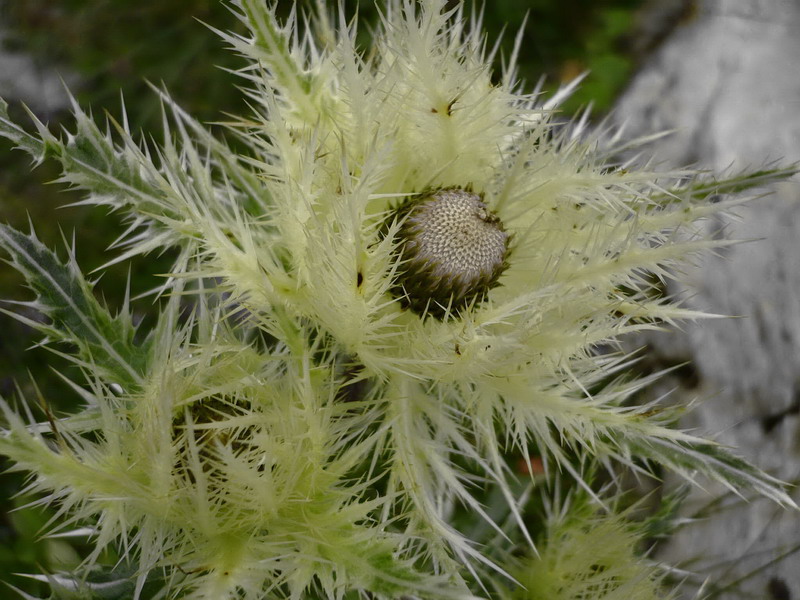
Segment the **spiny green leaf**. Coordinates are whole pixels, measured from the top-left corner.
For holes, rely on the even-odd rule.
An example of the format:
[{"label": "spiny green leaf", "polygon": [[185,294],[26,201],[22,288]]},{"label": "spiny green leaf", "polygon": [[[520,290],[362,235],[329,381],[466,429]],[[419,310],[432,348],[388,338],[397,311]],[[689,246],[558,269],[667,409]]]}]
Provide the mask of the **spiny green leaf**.
[{"label": "spiny green leaf", "polygon": [[[47,600],[127,600],[133,597],[135,592],[137,571],[134,565],[124,563],[113,567],[96,565],[87,572],[83,572],[76,574],[32,574],[23,576],[50,584],[52,593]],[[145,597],[153,598],[164,585],[163,579],[150,576],[145,586]],[[22,595],[27,600],[37,600],[27,595]]]},{"label": "spiny green leaf", "polygon": [[176,244],[179,237],[172,232],[164,239],[163,231],[165,222],[169,231],[175,223],[183,222],[183,216],[175,206],[174,194],[170,195],[170,187],[146,151],[139,147],[124,128],[118,127],[123,144],[119,146],[115,144],[110,133],[101,131],[89,115],[85,113],[72,101],[77,131],[66,135],[66,141],[54,136],[42,122],[29,113],[36,130],[36,135],[27,132],[9,118],[6,102],[0,99],[0,136],[8,138],[20,149],[30,154],[37,165],[49,158],[55,158],[62,166],[63,174],[59,181],[89,192],[90,197],[81,203],[102,205],[117,209],[126,208],[131,210],[133,223],[129,231],[147,225],[151,230],[147,243],[140,243],[139,251],[143,253],[161,246],[166,247]]},{"label": "spiny green leaf", "polygon": [[11,256],[11,263],[26,279],[29,286],[37,295],[36,303],[31,304],[51,320],[51,325],[38,324],[25,320],[47,334],[51,339],[75,344],[79,348],[75,361],[87,363],[102,370],[111,380],[127,389],[138,386],[145,371],[148,359],[147,345],[138,346],[133,343],[135,329],[126,310],[115,317],[94,298],[91,286],[82,275],[71,253],[68,262],[61,262],[58,257],[38,240],[34,233],[28,235],[0,223],[0,244]]},{"label": "spiny green leaf", "polygon": [[723,179],[712,179],[708,180],[702,179],[693,180],[688,186],[671,189],[667,195],[654,195],[654,200],[663,205],[671,204],[682,201],[682,199],[690,199],[706,201],[710,195],[739,194],[757,188],[765,188],[795,176],[800,170],[800,165],[796,164],[786,167],[767,168],[755,171],[748,171]]},{"label": "spiny green leaf", "polygon": [[656,461],[690,478],[697,472],[721,483],[735,493],[741,494],[743,490],[751,490],[787,507],[796,507],[795,503],[786,492],[781,481],[765,473],[728,450],[724,446],[700,439],[662,439],[654,437],[646,440],[628,440],[628,447],[639,455]]},{"label": "spiny green leaf", "polygon": [[689,188],[693,196],[706,196],[710,194],[737,194],[758,187],[768,186],[790,178],[797,174],[800,167],[796,164],[788,167],[765,169],[749,172],[745,172],[730,178],[705,182],[698,182]]},{"label": "spiny green leaf", "polygon": [[10,120],[8,113],[8,106],[7,102],[0,98],[0,136],[4,137],[12,141],[18,148],[23,150],[30,154],[37,162],[41,162],[44,158],[45,154],[46,142],[28,133],[20,126]]}]

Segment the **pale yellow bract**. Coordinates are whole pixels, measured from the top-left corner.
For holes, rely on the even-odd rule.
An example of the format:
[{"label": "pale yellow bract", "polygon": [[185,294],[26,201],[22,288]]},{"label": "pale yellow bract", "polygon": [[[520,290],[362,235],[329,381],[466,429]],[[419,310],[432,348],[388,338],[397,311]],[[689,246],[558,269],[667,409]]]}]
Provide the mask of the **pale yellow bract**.
[{"label": "pale yellow bract", "polygon": [[[63,181],[87,191],[86,203],[108,206],[127,216],[130,226],[112,263],[168,248],[177,249],[173,271],[160,281],[163,307],[154,330],[137,336],[128,304],[113,314],[96,300],[72,253],[65,264],[31,235],[0,225],[0,243],[38,296],[34,305],[51,323],[18,317],[69,346],[87,381],[73,386],[85,401],[85,410],[40,424],[2,404],[9,425],[0,436],[0,452],[36,475],[30,489],[48,492],[70,523],[89,523],[95,532],[93,561],[112,543],[135,565],[135,597],[141,597],[146,578],[163,575],[162,590],[171,597],[206,599],[534,598],[507,573],[552,563],[588,585],[581,598],[593,600],[634,589],[651,599],[657,577],[617,544],[612,577],[593,576],[575,543],[595,538],[581,526],[546,541],[538,559],[525,524],[533,493],[556,505],[547,486],[519,484],[510,464],[536,456],[551,486],[560,470],[592,493],[589,464],[624,465],[639,471],[650,460],[688,477],[708,475],[738,492],[746,488],[791,506],[781,484],[711,442],[672,427],[679,409],[634,402],[634,394],[653,379],[625,376],[632,358],[612,349],[618,336],[697,317],[662,292],[671,267],[720,242],[698,238],[692,223],[737,202],[710,203],[705,196],[787,177],[792,169],[765,171],[714,184],[692,181],[689,173],[659,173],[620,156],[629,147],[613,131],[563,119],[556,108],[569,89],[548,100],[521,91],[512,68],[496,77],[479,24],[439,0],[391,0],[381,5],[381,22],[368,51],[356,48],[355,26],[341,13],[334,27],[322,1],[308,31],[299,32],[293,19],[281,25],[263,0],[237,0],[231,6],[247,27],[246,35],[218,33],[249,62],[241,71],[254,114],[228,124],[247,149],[238,155],[164,94],[166,142],[155,150],[133,140],[126,121],[106,133],[75,105],[76,130],[59,139],[37,120],[35,136],[13,122],[0,102],[0,133],[37,159],[56,158],[64,167]],[[416,236],[413,242],[451,257],[462,251],[492,283],[457,305],[444,299],[435,318],[411,307],[397,287],[409,289],[406,220],[394,217],[398,205],[447,189],[477,217],[453,222],[471,227],[469,248]],[[615,541],[633,539],[627,528],[609,520]],[[427,227],[428,213],[409,216],[411,226]],[[567,562],[560,550],[578,553]]]}]

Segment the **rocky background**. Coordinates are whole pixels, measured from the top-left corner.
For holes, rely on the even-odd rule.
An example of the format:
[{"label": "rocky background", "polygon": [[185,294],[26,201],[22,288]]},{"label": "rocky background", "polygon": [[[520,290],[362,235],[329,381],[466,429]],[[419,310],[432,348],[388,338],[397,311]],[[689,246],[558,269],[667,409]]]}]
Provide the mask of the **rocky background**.
[{"label": "rocky background", "polygon": [[[716,439],[737,448],[742,455],[785,481],[798,482],[800,467],[800,183],[793,181],[774,189],[770,195],[737,209],[736,214],[712,220],[706,225],[715,237],[751,241],[716,252],[689,272],[686,290],[670,290],[685,295],[686,305],[737,318],[688,323],[679,331],[649,336],[643,342],[649,346],[648,359],[664,367],[688,361],[690,365],[671,378],[682,401],[697,399],[698,405],[683,425],[718,434]],[[676,133],[657,143],[657,155],[666,166],[694,165],[718,174],[767,164],[800,162],[800,3],[795,0],[702,0],[684,4],[683,17],[649,56],[617,102],[614,119],[626,124],[628,136],[673,128]],[[800,513],[784,511],[763,501],[747,502],[711,485],[706,492],[693,490],[683,513],[697,520],[682,528],[656,555],[695,573],[687,576],[697,589],[705,582],[704,592],[713,598],[752,598],[782,600],[800,599]]]}]

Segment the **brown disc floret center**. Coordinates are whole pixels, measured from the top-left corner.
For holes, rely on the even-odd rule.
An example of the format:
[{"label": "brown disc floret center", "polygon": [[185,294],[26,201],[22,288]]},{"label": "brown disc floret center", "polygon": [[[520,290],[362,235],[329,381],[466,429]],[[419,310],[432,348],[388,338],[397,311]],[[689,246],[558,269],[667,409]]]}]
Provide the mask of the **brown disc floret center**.
[{"label": "brown disc floret center", "polygon": [[437,191],[409,201],[398,209],[399,216],[404,219],[399,232],[402,265],[397,283],[403,299],[413,310],[441,316],[449,306],[452,311],[461,308],[477,297],[479,299],[494,286],[505,267],[509,238],[497,216],[492,213],[479,195],[457,188]]}]

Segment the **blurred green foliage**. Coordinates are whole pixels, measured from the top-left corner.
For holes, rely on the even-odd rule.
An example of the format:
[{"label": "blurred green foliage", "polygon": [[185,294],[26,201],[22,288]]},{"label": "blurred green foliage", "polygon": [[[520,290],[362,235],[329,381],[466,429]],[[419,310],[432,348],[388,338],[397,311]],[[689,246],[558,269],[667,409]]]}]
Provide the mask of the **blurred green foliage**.
[{"label": "blurred green foliage", "polygon": [[[6,19],[13,25],[4,44],[12,49],[21,49],[78,73],[83,83],[76,92],[81,103],[115,110],[120,89],[124,94],[132,122],[151,132],[158,117],[158,105],[144,81],[164,82],[177,99],[187,105],[200,119],[216,119],[224,112],[239,112],[244,108],[240,95],[233,86],[235,78],[221,69],[235,69],[240,63],[200,22],[235,31],[239,25],[224,3],[217,0],[31,0],[6,5]],[[521,75],[531,83],[544,75],[553,86],[588,69],[593,72],[570,106],[574,108],[592,99],[598,111],[606,110],[633,67],[626,50],[626,39],[631,27],[634,11],[643,0],[493,0],[484,10],[484,24],[491,43],[503,34],[503,52],[508,55],[518,28],[527,17],[520,58]],[[375,3],[346,0],[347,15],[358,9],[364,36],[379,14]],[[299,14],[312,12],[314,0],[297,0]],[[295,1],[278,0],[278,12],[286,17]],[[466,0],[464,5],[468,14],[484,3]]]},{"label": "blurred green foliage", "polygon": [[[214,121],[229,113],[244,113],[248,110],[236,85],[242,83],[229,70],[238,68],[240,62],[199,20],[225,30],[238,30],[240,25],[225,5],[217,0],[13,0],[0,6],[0,21],[5,29],[4,49],[32,54],[38,62],[76,75],[80,83],[72,90],[80,103],[119,118],[121,92],[131,126],[159,139],[160,104],[145,82],[163,83],[177,100],[202,121]],[[634,63],[626,44],[640,0],[494,0],[486,5],[484,23],[491,44],[502,34],[502,55],[509,56],[517,30],[525,22],[518,74],[531,86],[544,75],[548,91],[590,69],[589,77],[563,110],[573,112],[592,101],[596,113],[607,110],[631,73]],[[44,164],[31,173],[28,159],[0,142],[0,220],[22,228],[29,216],[42,240],[51,247],[60,247],[75,234],[79,262],[88,270],[98,267],[107,259],[103,252],[121,231],[120,224],[100,210],[81,207],[56,211],[56,207],[79,200],[79,195],[45,183],[59,176],[53,165]],[[23,487],[23,476],[11,473],[0,476],[0,579],[33,594],[45,595],[46,585],[10,573],[38,573],[73,566],[81,554],[82,546],[59,540],[38,540],[54,511],[36,507],[18,510],[27,500],[13,497]],[[40,392],[51,410],[66,410],[78,399],[66,389],[56,372],[70,373],[69,367],[42,348],[26,351],[37,341],[28,327],[0,314],[0,392],[6,399],[21,395],[34,401]],[[163,273],[171,261],[152,257],[105,271],[97,289],[113,307],[121,302],[128,278],[135,294],[152,287],[154,274]],[[26,299],[20,277],[10,267],[0,270],[0,298]],[[358,6],[364,39],[378,16],[378,7],[368,0]],[[69,115],[51,115],[51,126],[69,125]],[[288,16],[293,2],[280,0],[277,11]],[[298,0],[299,11],[310,11],[314,0]],[[357,2],[346,0],[347,15],[356,10]],[[146,300],[136,305],[144,317],[149,305]],[[15,107],[20,121],[26,121],[20,107]],[[476,2],[466,0],[468,14]]]}]

